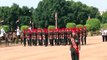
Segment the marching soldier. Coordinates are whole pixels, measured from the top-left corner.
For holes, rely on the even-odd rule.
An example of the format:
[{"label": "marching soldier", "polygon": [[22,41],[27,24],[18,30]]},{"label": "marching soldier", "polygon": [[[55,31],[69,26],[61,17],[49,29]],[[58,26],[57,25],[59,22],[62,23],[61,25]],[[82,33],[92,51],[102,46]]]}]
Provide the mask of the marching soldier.
[{"label": "marching soldier", "polygon": [[46,46],[48,46],[48,30],[46,29],[44,29],[44,35],[43,38],[45,47]]},{"label": "marching soldier", "polygon": [[71,39],[72,33],[71,29],[68,29],[67,32],[67,44],[70,45],[71,45]]},{"label": "marching soldier", "polygon": [[58,37],[59,43],[60,46],[62,42],[61,41],[61,36],[62,38],[61,33],[61,29],[59,29]]},{"label": "marching soldier", "polygon": [[83,31],[81,27],[80,29],[80,40],[82,43],[82,45],[84,45],[83,36]]},{"label": "marching soldier", "polygon": [[32,41],[34,46],[37,46],[37,38],[36,29],[32,29]]},{"label": "marching soldier", "polygon": [[24,46],[26,46],[26,38],[27,30],[24,29],[23,31],[23,35],[22,38]]},{"label": "marching soldier", "polygon": [[51,29],[50,28],[48,33],[49,35],[48,34],[50,45],[53,46],[54,45],[53,38],[53,30]]},{"label": "marching soldier", "polygon": [[68,40],[67,35],[67,30],[69,29],[64,29],[64,45],[67,45],[67,38]]},{"label": "marching soldier", "polygon": [[32,35],[31,29],[28,29],[27,32],[27,36],[28,46],[31,46],[32,44],[31,33]]},{"label": "marching soldier", "polygon": [[70,47],[71,55],[72,60],[79,60],[79,55],[80,43],[79,38],[76,32],[76,30],[72,30],[71,45]]},{"label": "marching soldier", "polygon": [[59,45],[58,34],[58,29],[55,29],[54,31],[54,35],[55,45]]},{"label": "marching soldier", "polygon": [[37,33],[39,45],[42,46],[43,45],[42,34],[42,30],[40,29],[36,30],[39,31]]}]

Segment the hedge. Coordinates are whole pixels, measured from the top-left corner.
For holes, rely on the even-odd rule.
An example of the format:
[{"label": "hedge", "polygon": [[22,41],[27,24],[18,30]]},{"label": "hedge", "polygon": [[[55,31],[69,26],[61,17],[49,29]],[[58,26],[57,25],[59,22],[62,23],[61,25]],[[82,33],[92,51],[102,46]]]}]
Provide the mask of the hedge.
[{"label": "hedge", "polygon": [[76,26],[76,24],[74,23],[67,23],[66,28],[75,28]]},{"label": "hedge", "polygon": [[26,25],[22,25],[21,27],[21,31],[25,30],[23,29],[28,29],[29,26]]},{"label": "hedge", "polygon": [[47,29],[55,29],[55,26],[51,25],[47,27],[49,28]]},{"label": "hedge", "polygon": [[78,24],[77,26],[76,24],[76,28],[83,28],[83,25],[82,24]]}]

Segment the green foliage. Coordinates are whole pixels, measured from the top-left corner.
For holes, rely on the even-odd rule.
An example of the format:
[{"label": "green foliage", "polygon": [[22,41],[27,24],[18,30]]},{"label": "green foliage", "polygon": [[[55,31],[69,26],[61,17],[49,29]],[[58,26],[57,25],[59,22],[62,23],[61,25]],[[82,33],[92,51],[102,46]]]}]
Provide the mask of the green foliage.
[{"label": "green foliage", "polygon": [[3,25],[4,30],[7,32],[9,31],[9,26],[7,25]]},{"label": "green foliage", "polygon": [[[3,20],[4,21],[4,25],[9,25],[10,27],[11,29],[12,27],[12,30],[16,29],[16,26],[20,26],[24,24],[25,24],[24,22],[26,21],[26,25],[27,24],[30,22],[28,21],[32,19],[27,20],[27,19],[28,18],[22,16],[26,16],[27,16],[31,18],[32,18],[31,15],[32,17],[33,8],[29,8],[26,6],[21,7],[23,8],[18,7],[20,6],[14,3],[11,7],[6,7],[8,6],[4,7],[0,7],[0,20]],[[17,20],[19,20],[19,22],[17,25]],[[23,19],[21,18],[23,17]]]},{"label": "green foliage", "polygon": [[48,29],[55,29],[55,26],[50,25],[49,27],[48,25]]},{"label": "green foliage", "polygon": [[91,29],[91,25],[87,24],[85,25],[87,30],[90,31]]},{"label": "green foliage", "polygon": [[28,29],[29,26],[26,25],[22,25],[21,27],[21,31]]},{"label": "green foliage", "polygon": [[86,24],[89,24],[91,26],[91,30],[94,31],[101,29],[100,28],[100,21],[97,19],[89,19],[91,20],[87,20]]},{"label": "green foliage", "polygon": [[[90,7],[86,5],[81,3],[82,2],[75,2],[72,0],[73,1],[58,0],[42,0],[38,5],[38,6],[34,11],[33,16],[32,14],[33,18],[33,22],[34,21],[36,25],[41,25],[43,27],[48,27],[50,25],[54,25],[55,23],[55,14],[57,11],[58,15],[58,26],[59,28],[66,27],[65,25],[69,22],[72,22],[78,24],[82,24],[82,25],[86,24],[86,19],[87,21],[89,14],[91,18],[94,18],[100,16],[100,14],[97,8],[93,7]],[[47,20],[47,24],[41,24],[41,22],[46,23]]]},{"label": "green foliage", "polygon": [[107,23],[107,11],[106,11],[102,14],[102,18],[101,22],[103,23]]},{"label": "green foliage", "polygon": [[76,26],[76,24],[74,23],[67,23],[66,28],[75,28]]},{"label": "green foliage", "polygon": [[76,25],[77,28],[82,28],[84,26],[81,24]]},{"label": "green foliage", "polygon": [[[57,11],[58,15],[58,26],[59,28],[66,27],[65,25],[70,22],[72,22],[78,24],[82,24],[82,25],[86,24],[86,19],[87,21],[89,14],[91,18],[96,18],[100,16],[98,9],[94,7],[87,6],[86,4],[82,4],[81,2],[74,2],[73,0],[69,1],[61,0],[43,0],[41,1],[40,1],[36,9],[32,8],[28,8],[27,6],[23,6],[21,9],[21,6],[20,8],[18,4],[14,4],[10,7],[0,7],[0,20],[4,20],[4,25],[9,25],[12,29],[13,31],[16,27],[17,26],[25,25],[29,25],[29,21],[32,20],[35,24],[37,28],[39,27],[41,28],[45,28],[43,27],[47,28],[50,25],[55,25],[55,14]],[[19,21],[19,23],[15,23],[17,22],[18,19]],[[105,20],[104,18],[103,20]]]},{"label": "green foliage", "polygon": [[6,32],[10,31],[9,30],[9,26],[7,25],[2,25],[4,26],[0,26],[0,30],[2,27],[5,31]]},{"label": "green foliage", "polygon": [[103,23],[101,28],[106,29],[107,29],[107,23],[104,24]]}]

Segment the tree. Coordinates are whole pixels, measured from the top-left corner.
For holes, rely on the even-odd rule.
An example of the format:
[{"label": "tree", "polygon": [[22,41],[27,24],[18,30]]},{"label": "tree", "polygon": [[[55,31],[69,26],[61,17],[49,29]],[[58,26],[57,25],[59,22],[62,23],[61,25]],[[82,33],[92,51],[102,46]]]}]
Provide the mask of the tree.
[{"label": "tree", "polygon": [[[90,7],[86,5],[81,3],[82,2],[74,2],[73,0],[69,1],[61,0],[62,1],[58,0],[42,0],[38,5],[38,6],[34,11],[33,16],[33,20],[35,23],[36,24],[41,26],[42,28],[46,25],[48,26],[49,25],[55,25],[55,20],[54,16],[57,11],[58,15],[58,26],[59,28],[66,27],[65,25],[69,22],[73,22],[77,24],[81,24],[85,25],[86,23],[86,21],[88,18],[89,15],[91,18],[97,18],[101,15],[100,14],[97,8],[93,7]],[[47,24],[41,24],[42,21],[44,23],[49,22]]]},{"label": "tree", "polygon": [[102,18],[101,22],[103,23],[107,23],[107,11],[106,11],[102,14]]},{"label": "tree", "polygon": [[89,24],[91,26],[91,30],[94,31],[98,30],[99,28],[100,30],[100,21],[97,19],[89,19],[91,20],[87,20],[86,24]]}]

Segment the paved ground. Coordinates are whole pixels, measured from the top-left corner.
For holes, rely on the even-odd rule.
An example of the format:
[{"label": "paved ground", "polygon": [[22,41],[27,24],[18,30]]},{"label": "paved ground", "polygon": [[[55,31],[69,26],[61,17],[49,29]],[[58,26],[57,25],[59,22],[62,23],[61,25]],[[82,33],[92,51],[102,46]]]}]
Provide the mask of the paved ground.
[{"label": "paved ground", "polygon": [[[70,59],[69,46],[54,46],[50,47],[52,46],[45,47],[41,46],[35,46],[37,47],[33,46],[31,47],[26,46],[28,47],[18,46],[15,46],[11,47],[4,47],[0,48],[0,60],[72,60]],[[107,60],[107,42],[102,42],[101,37],[102,36],[97,36],[93,37],[89,37],[87,38],[88,40],[87,42],[89,43],[85,46],[86,45],[82,46],[81,45],[80,56],[80,60]]]}]

